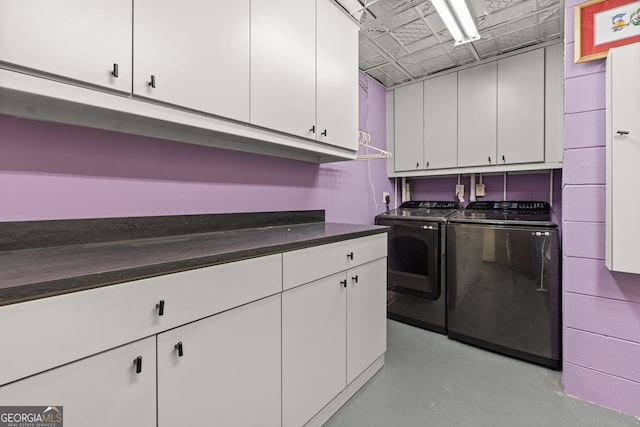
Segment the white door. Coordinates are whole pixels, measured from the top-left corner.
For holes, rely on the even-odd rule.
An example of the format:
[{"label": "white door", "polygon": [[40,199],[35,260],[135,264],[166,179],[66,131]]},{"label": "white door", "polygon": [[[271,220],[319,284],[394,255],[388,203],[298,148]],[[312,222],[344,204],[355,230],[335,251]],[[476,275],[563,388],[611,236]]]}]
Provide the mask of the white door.
[{"label": "white door", "polygon": [[496,112],[497,100],[497,66],[495,61],[458,72],[458,167],[481,166],[496,164],[496,142],[497,116]]},{"label": "white door", "polygon": [[544,161],[544,133],[545,129],[544,112],[545,78],[544,48],[502,59],[498,61],[498,114],[497,118],[498,164],[530,163]]},{"label": "white door", "polygon": [[[70,427],[82,427],[86,426],[99,427],[127,426],[152,427],[156,426],[156,366],[155,337],[150,337],[22,380],[0,387],[0,401],[3,406],[56,406],[58,410],[62,407],[63,425]],[[138,373],[137,368],[137,358],[141,358]]]},{"label": "white door", "polygon": [[354,150],[358,150],[358,113],[359,109],[358,68],[358,27],[343,13],[339,10],[335,3],[328,0],[317,0],[317,130],[316,137],[318,141]]},{"label": "white door", "polygon": [[281,426],[281,420],[281,296],[279,294],[158,335],[158,427],[211,425],[230,426]]},{"label": "white door", "polygon": [[315,0],[251,0],[251,107],[250,120],[252,124],[307,138],[316,139],[316,27],[315,23],[316,9]]},{"label": "white door", "polygon": [[396,171],[408,171],[424,169],[423,158],[423,149],[424,145],[423,140],[423,82],[417,83],[397,88],[394,92],[395,114],[395,150],[394,154]]},{"label": "white door", "polygon": [[386,322],[387,258],[383,258],[347,271],[348,288],[347,299],[347,383],[350,383],[386,351]]},{"label": "white door", "polygon": [[457,166],[457,120],[458,116],[457,107],[457,72],[445,75],[424,81],[424,164],[427,169],[449,168]]},{"label": "white door", "polygon": [[635,226],[637,213],[640,209],[640,195],[637,190],[637,184],[640,180],[640,98],[635,94],[640,72],[640,43],[618,48],[609,51],[608,76],[608,102],[607,175],[607,238],[606,265],[610,270],[640,274],[640,263],[638,257],[638,241],[640,241],[640,228]]},{"label": "white door", "polygon": [[344,272],[291,289],[283,293],[282,305],[282,410],[284,427],[298,427],[303,425],[346,387],[346,276]]},{"label": "white door", "polygon": [[225,1],[221,0],[202,1],[198,0],[172,1],[136,0],[134,10],[134,94],[185,107],[237,120],[249,122],[249,78],[250,0]]},{"label": "white door", "polygon": [[1,0],[0,5],[0,61],[79,81],[126,92],[131,90],[132,44],[131,27],[132,23],[131,0],[36,0],[32,1],[16,0]]}]

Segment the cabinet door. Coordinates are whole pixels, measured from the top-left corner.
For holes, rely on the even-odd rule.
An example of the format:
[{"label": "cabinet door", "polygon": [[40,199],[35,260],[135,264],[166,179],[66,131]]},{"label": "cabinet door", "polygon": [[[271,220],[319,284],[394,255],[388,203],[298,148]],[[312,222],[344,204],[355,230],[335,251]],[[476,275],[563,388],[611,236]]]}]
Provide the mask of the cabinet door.
[{"label": "cabinet door", "polygon": [[251,0],[251,109],[250,122],[256,125],[307,138],[315,138],[316,108],[316,27],[315,23],[316,9],[315,0]]},{"label": "cabinet door", "polygon": [[[281,426],[281,295],[276,295],[158,335],[158,427],[209,425],[232,426]],[[182,356],[179,355],[178,342],[182,344]]]},{"label": "cabinet door", "polygon": [[348,290],[347,295],[347,383],[350,383],[386,351],[386,298],[387,282],[386,278],[387,266],[387,257],[372,262],[350,270],[347,273]]},{"label": "cabinet door", "polygon": [[353,150],[358,150],[358,104],[359,100],[358,83],[358,27],[339,10],[335,3],[328,0],[317,0],[317,140],[321,142],[339,146]]},{"label": "cabinet door", "polygon": [[424,164],[427,169],[457,167],[457,115],[457,73],[452,73],[424,81]]},{"label": "cabinet door", "polygon": [[[62,407],[63,424],[70,427],[83,426],[101,427],[124,426],[156,427],[156,368],[155,337],[151,337],[63,366],[29,378],[0,387],[0,402],[5,406],[22,406],[41,405]],[[141,371],[137,374],[134,359],[141,357]]]},{"label": "cabinet door", "polygon": [[[249,17],[249,0],[237,0],[233,1],[213,0],[208,1],[188,0],[180,2],[145,0],[136,0],[134,12],[134,94],[242,121],[249,121]],[[150,86],[152,75],[155,87]]]},{"label": "cabinet door", "polygon": [[[40,0],[34,1],[12,0],[3,0],[0,4],[0,61],[9,63],[87,83],[122,91],[129,92],[131,88],[132,44],[131,27],[132,17],[130,0],[98,0],[94,1],[76,0]],[[117,78],[113,73],[114,64],[118,66]]]},{"label": "cabinet door", "polygon": [[[386,101],[385,105],[386,109],[386,150],[387,150],[393,153],[395,152],[395,125],[394,112],[395,108],[394,103],[394,91],[386,91]],[[394,157],[389,157],[386,162],[387,164],[387,173],[388,175],[395,172]]]},{"label": "cabinet door", "polygon": [[497,73],[497,66],[495,62],[485,64],[458,72],[458,167],[475,166],[480,166],[496,164],[496,137]]},{"label": "cabinet door", "polygon": [[395,89],[394,99],[395,107],[395,151],[394,155],[395,159],[395,171],[410,171],[424,168],[423,161],[423,82],[406,86]]},{"label": "cabinet door", "polygon": [[498,149],[498,164],[505,164],[539,162],[544,161],[544,48],[503,59],[498,61],[498,129],[497,133]]},{"label": "cabinet door", "polygon": [[640,195],[637,190],[637,184],[640,180],[640,98],[634,93],[640,71],[640,44],[637,43],[610,50],[607,65],[607,156],[606,181],[607,203],[606,228],[606,264],[609,270],[640,274],[640,265],[638,258],[638,242],[640,238],[640,229],[635,226],[637,213],[640,209]]},{"label": "cabinet door", "polygon": [[545,162],[562,162],[563,158],[564,116],[564,67],[563,63],[564,47],[563,43],[559,43],[545,48],[545,130],[545,158]]},{"label": "cabinet door", "polygon": [[311,418],[340,392],[346,387],[346,289],[341,282],[347,279],[344,272],[290,290],[282,294],[282,409],[284,427],[301,426]]}]

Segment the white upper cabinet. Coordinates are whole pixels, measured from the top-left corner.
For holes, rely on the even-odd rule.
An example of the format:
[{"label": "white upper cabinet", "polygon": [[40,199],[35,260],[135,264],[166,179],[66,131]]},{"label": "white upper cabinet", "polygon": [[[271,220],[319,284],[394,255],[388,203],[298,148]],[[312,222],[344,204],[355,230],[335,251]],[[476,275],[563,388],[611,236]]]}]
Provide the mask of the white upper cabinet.
[{"label": "white upper cabinet", "polygon": [[564,65],[563,61],[564,51],[564,45],[559,43],[545,48],[545,162],[562,162],[563,156],[564,120]]},{"label": "white upper cabinet", "polygon": [[245,122],[249,120],[250,0],[225,1],[221,0],[200,1],[196,0],[187,0],[180,2],[145,0],[136,0],[134,11],[134,76],[133,93],[137,95]]},{"label": "white upper cabinet", "polygon": [[498,75],[497,92],[498,96],[497,141],[498,163],[505,164],[539,162],[544,161],[544,114],[545,78],[544,49],[539,49],[504,59],[498,60]]},{"label": "white upper cabinet", "polygon": [[407,171],[424,169],[423,160],[424,156],[423,151],[424,144],[423,143],[423,82],[404,86],[396,89],[394,102],[395,104],[395,171]]},{"label": "white upper cabinet", "polygon": [[104,0],[88,1],[84,0],[46,1],[2,0],[0,4],[0,61],[90,84],[126,92],[131,91],[132,44],[131,27],[132,23],[131,0]]},{"label": "white upper cabinet", "polygon": [[303,137],[314,139],[316,134],[316,27],[315,23],[316,9],[315,0],[251,0],[251,105],[250,122],[256,125]]},{"label": "white upper cabinet", "polygon": [[640,98],[635,94],[640,68],[640,42],[627,46],[611,49],[607,61],[607,105],[606,114],[607,120],[606,133],[606,244],[605,259],[606,265],[610,270],[623,272],[640,274],[640,264],[638,260],[638,242],[640,238],[640,229],[634,226],[640,206],[640,195],[636,188],[640,179]]},{"label": "white upper cabinet", "polygon": [[358,26],[331,0],[186,0],[182,2],[143,0],[1,0],[0,5],[0,96],[3,100],[0,113],[22,117],[78,125],[229,149],[322,163],[354,159],[358,146]]},{"label": "white upper cabinet", "polygon": [[458,72],[458,166],[462,167],[469,166],[483,166],[496,164],[496,149],[497,65],[495,61]]},{"label": "white upper cabinet", "polygon": [[458,153],[457,144],[457,73],[452,73],[424,81],[424,165],[426,169],[448,168],[457,166],[457,157]]},{"label": "white upper cabinet", "polygon": [[[388,139],[395,157],[388,162],[388,175],[393,176],[426,176],[447,173],[515,171],[557,168],[562,164],[563,144],[563,44],[558,44],[513,55],[427,79],[419,83],[400,87],[388,92],[387,107],[393,110],[387,116]],[[415,140],[422,133],[424,140],[423,147],[418,146]],[[416,117],[416,111],[423,108],[423,117]],[[416,105],[421,96],[424,100],[424,107]],[[420,163],[414,159],[422,154],[424,158]]]},{"label": "white upper cabinet", "polygon": [[317,129],[316,137],[318,141],[354,150],[358,150],[358,77],[358,28],[347,16],[338,9],[334,3],[326,0],[317,0]]}]

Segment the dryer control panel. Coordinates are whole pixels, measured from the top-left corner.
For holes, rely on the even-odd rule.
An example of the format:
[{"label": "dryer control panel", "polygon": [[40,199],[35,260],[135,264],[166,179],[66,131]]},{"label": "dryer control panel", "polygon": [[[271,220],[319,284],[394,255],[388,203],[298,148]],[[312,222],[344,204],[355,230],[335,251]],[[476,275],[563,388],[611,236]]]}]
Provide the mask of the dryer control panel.
[{"label": "dryer control panel", "polygon": [[406,201],[401,204],[398,208],[421,209],[460,209],[460,205],[458,202],[444,201]]}]

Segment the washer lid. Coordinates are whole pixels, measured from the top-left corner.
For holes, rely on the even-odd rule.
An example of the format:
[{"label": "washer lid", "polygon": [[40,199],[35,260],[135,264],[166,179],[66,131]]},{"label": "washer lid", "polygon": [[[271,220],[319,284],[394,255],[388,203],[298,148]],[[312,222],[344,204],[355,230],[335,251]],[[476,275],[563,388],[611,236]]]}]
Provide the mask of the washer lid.
[{"label": "washer lid", "polygon": [[462,207],[458,202],[444,201],[408,201],[402,203],[399,208],[379,215],[375,219],[396,219],[419,220],[431,220],[442,221],[451,216],[461,211]]}]

